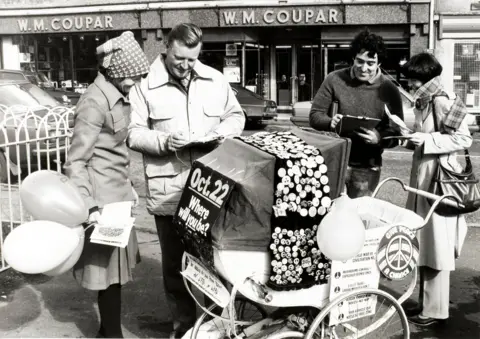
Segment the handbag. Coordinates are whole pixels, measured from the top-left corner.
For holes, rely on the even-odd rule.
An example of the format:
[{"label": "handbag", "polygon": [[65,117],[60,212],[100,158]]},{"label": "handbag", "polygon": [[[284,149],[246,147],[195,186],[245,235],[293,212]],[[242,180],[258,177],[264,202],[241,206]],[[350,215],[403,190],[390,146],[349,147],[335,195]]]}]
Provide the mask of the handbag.
[{"label": "handbag", "polygon": [[[436,170],[430,186],[429,192],[440,196],[449,195],[456,197],[461,204],[455,207],[444,204],[439,204],[434,212],[443,216],[457,216],[461,214],[474,212],[480,208],[480,191],[477,185],[479,180],[474,175],[469,153],[466,148],[464,151],[466,165],[464,169],[460,174],[443,166],[439,156]],[[440,131],[435,110],[435,106],[432,99],[432,111],[435,131]]]}]

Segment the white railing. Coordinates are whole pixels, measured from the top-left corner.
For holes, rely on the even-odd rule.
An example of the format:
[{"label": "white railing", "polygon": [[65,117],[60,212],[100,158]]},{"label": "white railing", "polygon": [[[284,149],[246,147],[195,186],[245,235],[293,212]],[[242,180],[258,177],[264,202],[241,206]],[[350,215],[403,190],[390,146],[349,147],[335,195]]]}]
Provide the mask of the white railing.
[{"label": "white railing", "polygon": [[29,174],[40,169],[49,169],[62,172],[62,166],[66,162],[73,125],[73,109],[64,107],[49,108],[41,106],[30,107],[22,106],[15,106],[7,107],[0,104],[0,236],[0,272],[9,268],[2,255],[4,239],[13,228],[23,223],[31,220],[31,218],[22,206],[19,193],[19,188],[23,179]]}]

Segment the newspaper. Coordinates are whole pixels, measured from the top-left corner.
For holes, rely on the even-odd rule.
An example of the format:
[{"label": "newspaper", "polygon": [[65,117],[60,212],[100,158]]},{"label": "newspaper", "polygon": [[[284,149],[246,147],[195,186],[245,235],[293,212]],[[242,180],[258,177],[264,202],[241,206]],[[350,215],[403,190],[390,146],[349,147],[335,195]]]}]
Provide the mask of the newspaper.
[{"label": "newspaper", "polygon": [[403,120],[397,116],[392,114],[391,113],[388,108],[386,104],[385,106],[385,112],[389,119],[390,123],[391,126],[396,129],[400,132],[401,136],[407,136],[413,132],[412,130],[408,128]]},{"label": "newspaper", "polygon": [[131,218],[131,213],[132,201],[127,201],[125,202],[118,202],[105,205],[102,212],[101,217],[90,237],[90,241],[94,243],[118,247],[125,248],[129,240],[131,231],[134,225],[135,218]]}]

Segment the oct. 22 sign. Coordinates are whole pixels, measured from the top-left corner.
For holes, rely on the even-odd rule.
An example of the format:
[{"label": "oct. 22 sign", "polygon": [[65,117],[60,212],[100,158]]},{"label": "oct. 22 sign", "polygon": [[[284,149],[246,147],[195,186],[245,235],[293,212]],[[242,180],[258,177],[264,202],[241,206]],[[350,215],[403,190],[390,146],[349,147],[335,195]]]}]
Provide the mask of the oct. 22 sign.
[{"label": "oct. 22 sign", "polygon": [[176,212],[174,218],[175,222],[185,229],[188,232],[193,232],[210,240],[210,229],[216,221],[229,196],[235,185],[234,181],[218,172],[198,162],[194,162],[192,167]]}]

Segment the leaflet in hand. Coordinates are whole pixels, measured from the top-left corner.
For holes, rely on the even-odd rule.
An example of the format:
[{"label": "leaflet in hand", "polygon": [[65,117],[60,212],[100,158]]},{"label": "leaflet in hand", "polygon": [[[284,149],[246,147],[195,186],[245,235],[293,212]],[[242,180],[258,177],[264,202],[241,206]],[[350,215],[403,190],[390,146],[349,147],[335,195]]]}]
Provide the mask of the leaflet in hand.
[{"label": "leaflet in hand", "polygon": [[94,243],[118,247],[125,248],[129,241],[130,235],[135,219],[131,217],[131,210],[132,204],[130,200],[125,202],[118,202],[105,205],[102,212],[101,218],[90,237],[90,241]]},{"label": "leaflet in hand", "polygon": [[407,127],[405,123],[401,118],[396,115],[391,114],[386,104],[385,107],[385,112],[389,119],[390,123],[391,126],[399,131],[402,136],[406,136],[412,133],[413,133],[413,131]]},{"label": "leaflet in hand", "polygon": [[216,145],[221,142],[224,138],[223,136],[217,135],[215,136],[205,136],[198,139],[192,141],[188,143],[185,147],[189,147],[196,146],[196,147],[201,146],[212,146]]}]

